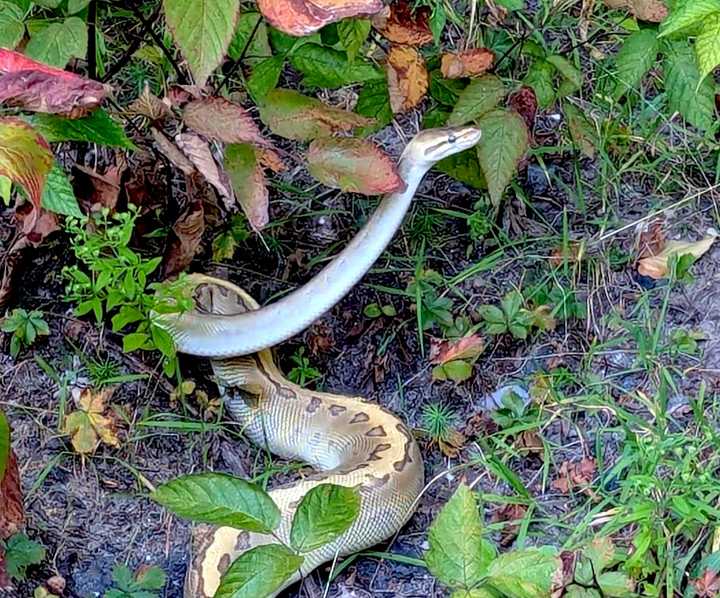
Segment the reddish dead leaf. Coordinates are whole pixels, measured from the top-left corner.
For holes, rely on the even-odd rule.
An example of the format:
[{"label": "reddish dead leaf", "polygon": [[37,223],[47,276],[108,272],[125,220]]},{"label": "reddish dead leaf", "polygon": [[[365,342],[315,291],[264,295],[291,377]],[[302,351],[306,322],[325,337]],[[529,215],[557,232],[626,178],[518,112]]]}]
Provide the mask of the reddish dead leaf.
[{"label": "reddish dead leaf", "polygon": [[661,252],[653,256],[648,256],[639,260],[638,265],[638,270],[639,274],[650,277],[654,279],[661,279],[666,277],[669,273],[669,261],[672,256],[680,256],[688,254],[693,255],[697,260],[709,250],[717,238],[715,235],[709,235],[698,241],[693,242],[685,241],[671,241],[667,242]]},{"label": "reddish dead leaf", "polygon": [[332,349],[335,344],[333,332],[332,328],[327,323],[320,321],[312,326],[307,335],[307,345],[312,355],[316,356],[322,354],[328,353]]},{"label": "reddish dead leaf", "polygon": [[277,173],[287,170],[287,166],[283,161],[280,155],[274,150],[267,148],[262,148],[259,152],[259,161],[261,166]]},{"label": "reddish dead leaf", "polygon": [[420,46],[433,42],[433,35],[429,25],[430,9],[425,6],[419,7],[414,10],[412,5],[405,0],[401,0],[380,11],[372,20],[373,25],[385,38],[394,43],[403,45]]},{"label": "reddish dead leaf", "polygon": [[657,255],[662,251],[666,244],[664,229],[664,222],[661,220],[655,220],[648,225],[647,228],[640,233],[638,241],[638,254],[639,258],[649,257]]},{"label": "reddish dead leaf", "polygon": [[198,86],[192,85],[181,85],[177,84],[170,87],[164,99],[168,101],[170,105],[181,110],[188,102],[202,98],[202,90]]},{"label": "reddish dead leaf", "polygon": [[715,598],[720,592],[720,577],[717,572],[714,572],[707,568],[700,577],[691,582],[697,592],[699,598]]},{"label": "reddish dead leaf", "polygon": [[468,418],[462,431],[463,434],[468,438],[482,437],[491,435],[497,432],[498,428],[497,424],[484,412],[479,412]]},{"label": "reddish dead leaf", "polygon": [[510,522],[514,522],[503,527],[500,540],[501,546],[507,546],[511,544],[517,536],[519,529],[519,522],[525,515],[527,511],[527,506],[519,504],[505,504],[494,512],[491,518],[491,523]]},{"label": "reddish dead leaf", "polygon": [[220,169],[213,156],[208,143],[197,135],[188,133],[181,133],[174,138],[177,145],[191,162],[203,176],[217,191],[228,209],[231,209],[233,205],[233,194],[227,174]]},{"label": "reddish dead leaf", "polygon": [[484,351],[485,345],[484,339],[475,333],[453,341],[444,340],[440,341],[433,341],[430,350],[429,358],[431,363],[436,364],[442,364],[456,360],[474,360]]},{"label": "reddish dead leaf", "polygon": [[109,87],[75,74],[34,61],[17,52],[0,48],[0,103],[36,112],[54,113],[66,115],[72,118],[82,117],[100,104],[110,91]]},{"label": "reddish dead leaf", "polygon": [[87,212],[98,212],[104,209],[114,211],[117,204],[121,189],[121,179],[128,165],[122,154],[118,153],[116,157],[116,164],[107,167],[105,172],[101,173],[80,165],[75,165],[75,170],[80,174],[75,177],[76,185],[78,190],[77,195],[80,202]]},{"label": "reddish dead leaf", "polygon": [[18,532],[22,527],[25,519],[23,503],[22,491],[17,460],[15,454],[11,450],[4,477],[0,482],[0,540],[6,539]]},{"label": "reddish dead leaf", "polygon": [[425,63],[419,52],[412,47],[404,46],[392,46],[388,55],[387,74],[391,108],[394,113],[404,112],[417,106],[424,97],[427,91],[429,83],[429,78]]},{"label": "reddish dead leaf", "polygon": [[186,125],[198,133],[208,138],[227,143],[251,143],[257,145],[268,145],[268,141],[263,138],[258,128],[248,113],[241,106],[221,97],[211,97],[194,101],[186,105],[183,114],[183,119]]},{"label": "reddish dead leaf", "polygon": [[173,234],[165,254],[163,271],[166,278],[185,270],[190,264],[201,245],[202,238],[205,227],[202,193],[195,179],[197,177],[188,177],[188,192],[193,199],[185,211],[175,223],[172,228]]},{"label": "reddish dead leaf", "polygon": [[517,447],[530,453],[534,453],[538,454],[543,453],[544,448],[542,440],[536,431],[532,430],[524,430],[517,438],[516,443]]},{"label": "reddish dead leaf", "polygon": [[152,122],[159,122],[170,116],[171,112],[169,103],[162,100],[150,92],[148,83],[146,83],[142,93],[128,108],[129,113],[143,116],[147,118]]},{"label": "reddish dead leaf", "polygon": [[258,7],[265,18],[276,28],[290,35],[297,36],[303,36],[311,34],[326,25],[347,18],[361,16],[370,16],[382,9],[382,0],[258,0]]},{"label": "reddish dead leaf", "polygon": [[495,54],[490,50],[483,48],[478,48],[454,53],[450,52],[442,54],[441,65],[441,72],[445,78],[453,79],[465,77],[476,77],[482,75],[493,65],[495,58]]},{"label": "reddish dead leaf", "polygon": [[562,463],[558,472],[558,476],[552,483],[552,487],[564,494],[568,494],[571,489],[579,488],[585,491],[589,491],[589,485],[593,478],[596,471],[596,463],[594,459],[590,458],[585,458],[578,462],[574,462],[566,461]]},{"label": "reddish dead leaf", "polygon": [[668,16],[668,10],[665,4],[660,0],[605,0],[605,4],[611,8],[622,9],[626,9],[639,20],[657,23],[661,22]]},{"label": "reddish dead leaf", "polygon": [[237,199],[247,218],[252,227],[256,230],[262,229],[269,221],[268,206],[269,197],[264,175],[258,159],[258,150],[249,144],[229,144],[225,152],[224,166]]},{"label": "reddish dead leaf", "polygon": [[526,124],[528,131],[533,132],[535,125],[535,119],[538,107],[538,103],[536,95],[533,89],[528,86],[522,86],[519,90],[510,95],[508,102],[510,107],[520,114]]},{"label": "reddish dead leaf", "polygon": [[371,141],[344,137],[346,138],[322,138],[314,140],[310,145],[307,155],[308,171],[325,185],[366,195],[375,195],[395,192],[405,188],[405,184],[398,173],[396,165],[393,160]]},{"label": "reddish dead leaf", "polygon": [[189,175],[195,172],[195,168],[193,164],[177,146],[155,127],[151,127],[151,133],[158,148],[170,161],[174,165],[181,170],[184,174]]},{"label": "reddish dead leaf", "polygon": [[40,245],[44,240],[48,236],[59,229],[59,223],[57,215],[42,208],[38,213],[30,204],[26,203],[16,207],[16,217],[23,234],[24,242],[20,245],[36,247]]}]

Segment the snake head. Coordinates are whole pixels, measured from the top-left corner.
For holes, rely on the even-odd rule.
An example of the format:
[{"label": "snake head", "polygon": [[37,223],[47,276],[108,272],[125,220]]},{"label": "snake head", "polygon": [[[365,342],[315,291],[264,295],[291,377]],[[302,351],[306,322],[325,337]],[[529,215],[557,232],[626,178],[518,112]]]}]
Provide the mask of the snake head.
[{"label": "snake head", "polygon": [[447,157],[475,146],[481,138],[481,130],[471,126],[459,126],[430,129],[418,133],[408,145],[404,152],[403,157],[417,163],[425,165],[429,168],[435,163]]}]

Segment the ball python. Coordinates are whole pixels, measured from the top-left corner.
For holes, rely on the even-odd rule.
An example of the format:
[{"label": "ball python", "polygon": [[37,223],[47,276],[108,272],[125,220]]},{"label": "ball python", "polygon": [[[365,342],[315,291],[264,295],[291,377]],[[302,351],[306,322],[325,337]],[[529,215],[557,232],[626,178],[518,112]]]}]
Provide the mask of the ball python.
[{"label": "ball python", "polygon": [[[414,503],[424,486],[424,469],[418,445],[408,428],[388,410],[363,398],[312,391],[287,381],[274,362],[270,348],[297,334],[340,301],[367,272],[392,239],[403,220],[423,176],[439,160],[477,145],[482,133],[474,127],[464,126],[422,130],[406,145],[397,167],[406,188],[385,196],[369,220],[346,247],[309,282],[278,301],[262,308],[244,290],[224,280],[197,274],[189,276],[195,295],[195,308],[181,314],[155,314],[156,322],[172,336],[179,352],[210,358],[216,380],[224,395],[229,414],[241,424],[249,440],[283,458],[304,461],[318,473],[270,491],[283,516],[276,536],[287,543],[293,514],[303,496],[318,483],[329,483],[358,488],[362,500],[359,516],[347,531],[334,541],[306,555],[301,569],[272,596],[325,562],[375,545],[396,533],[412,514]],[[223,574],[233,560],[250,548],[276,541],[273,537],[222,527],[199,525],[193,531],[192,556],[185,584],[184,598],[212,598]]]}]

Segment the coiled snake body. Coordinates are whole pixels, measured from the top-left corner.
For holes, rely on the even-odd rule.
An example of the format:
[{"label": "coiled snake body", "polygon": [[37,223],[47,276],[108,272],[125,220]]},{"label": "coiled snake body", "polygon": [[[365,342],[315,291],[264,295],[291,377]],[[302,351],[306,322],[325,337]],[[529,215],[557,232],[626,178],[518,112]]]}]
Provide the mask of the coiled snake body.
[{"label": "coiled snake body", "polygon": [[[326,561],[375,545],[393,535],[409,518],[425,481],[420,451],[409,429],[390,412],[361,398],[310,391],[287,381],[275,365],[269,348],[293,336],[335,305],[364,275],[386,247],[401,224],[422,177],[436,161],[476,145],[481,132],[469,126],[421,131],[407,146],[397,166],[407,188],[386,196],[364,228],[340,254],[308,283],[276,303],[261,308],[245,291],[223,280],[194,274],[196,309],[186,314],[157,316],[157,321],[172,335],[180,352],[210,357],[218,384],[226,390],[226,403],[231,416],[242,424],[245,433],[252,441],[281,457],[305,461],[320,473],[269,492],[283,515],[277,536],[287,542],[294,512],[302,497],[317,484],[328,483],[359,488],[361,499],[360,514],[350,528],[333,542],[307,554],[301,570],[284,588]],[[223,527],[197,526],[194,532],[193,554],[185,586],[185,598],[209,598],[214,595],[224,571],[237,556],[255,546],[276,541],[272,537]]]}]

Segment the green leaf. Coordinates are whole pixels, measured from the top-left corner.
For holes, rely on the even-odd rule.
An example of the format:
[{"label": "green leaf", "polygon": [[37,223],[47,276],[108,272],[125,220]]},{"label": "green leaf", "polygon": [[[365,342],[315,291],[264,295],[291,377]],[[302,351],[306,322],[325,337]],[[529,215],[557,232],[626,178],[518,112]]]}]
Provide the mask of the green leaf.
[{"label": "green leaf", "polygon": [[46,210],[60,214],[73,217],[84,218],[67,176],[59,165],[55,164],[48,175],[43,191],[41,204]]},{"label": "green leaf", "polygon": [[506,94],[505,86],[500,79],[493,75],[486,75],[472,81],[460,94],[457,102],[446,124],[453,126],[462,125],[474,120],[492,110]]},{"label": "green leaf", "polygon": [[202,87],[211,73],[221,62],[231,42],[238,17],[238,0],[163,0],[163,8],[166,22],[171,30],[174,39],[188,63],[196,84]]},{"label": "green leaf", "polygon": [[579,70],[565,58],[559,55],[551,55],[546,58],[546,61],[557,69],[564,79],[567,84],[564,88],[563,93],[559,94],[561,98],[582,87],[583,79],[582,72]]},{"label": "green leaf", "polygon": [[614,560],[615,548],[611,539],[606,536],[596,536],[590,542],[582,551],[583,555],[592,563],[592,567],[588,570],[586,579],[588,584],[592,582],[594,574],[598,574],[610,566]]},{"label": "green leaf", "polygon": [[710,15],[704,19],[702,27],[695,41],[695,49],[698,59],[701,77],[704,78],[716,68],[720,63],[720,13]]},{"label": "green leaf", "polygon": [[554,574],[562,565],[553,548],[549,547],[516,550],[499,555],[489,566],[487,584],[494,588],[507,598],[535,598],[539,596],[549,596]]},{"label": "green leaf", "polygon": [[701,78],[696,59],[691,47],[685,40],[684,42],[673,42],[666,44],[666,50],[663,64],[665,73],[665,88],[668,100],[668,106],[671,112],[679,112],[688,123],[704,131],[710,130],[715,120],[715,97],[714,86],[709,78]]},{"label": "green leaf", "polygon": [[252,39],[249,44],[243,61],[249,65],[254,66],[259,63],[272,56],[272,52],[269,44],[267,26],[263,20],[258,24],[262,17],[258,12],[248,12],[240,14],[233,38],[227,50],[228,56],[233,60],[239,60],[243,50],[254,31]]},{"label": "green leaf", "polygon": [[25,534],[19,533],[14,535],[6,542],[5,561],[6,570],[10,577],[19,580],[25,578],[25,572],[28,566],[39,564],[44,560],[46,552],[44,547],[40,544],[30,540]]},{"label": "green leaf", "polygon": [[358,95],[358,101],[355,109],[358,114],[375,120],[374,124],[364,128],[363,132],[367,133],[375,131],[384,127],[393,120],[393,114],[390,103],[388,86],[385,80],[367,82],[360,91]]},{"label": "green leaf", "polygon": [[660,25],[660,37],[668,36],[681,30],[703,22],[709,16],[714,13],[720,12],[720,0],[676,0],[675,4],[669,15]]},{"label": "green leaf", "polygon": [[516,10],[520,10],[524,9],[525,5],[524,0],[497,0],[497,4],[511,11]]},{"label": "green leaf", "polygon": [[101,145],[132,149],[136,149],[119,124],[109,116],[105,110],[97,109],[84,118],[71,119],[51,114],[37,114],[32,117],[31,122],[36,129],[50,142],[75,141],[85,141]]},{"label": "green leaf", "polygon": [[3,411],[0,410],[0,483],[4,478],[7,466],[10,458],[11,442],[11,435],[9,423]]},{"label": "green leaf", "polygon": [[453,592],[450,598],[502,598],[502,596],[490,588],[480,587],[481,588],[465,589],[460,589]]},{"label": "green leaf", "polygon": [[[135,332],[137,333],[126,334],[123,338],[123,351],[127,353],[144,347],[150,337],[145,333]],[[93,307],[90,301],[84,303],[89,305],[88,306],[84,313],[87,313]],[[84,315],[81,313],[81,306],[77,306],[76,311],[76,315]]]},{"label": "green leaf", "polygon": [[250,76],[246,82],[247,88],[255,103],[261,105],[268,93],[274,89],[277,85],[281,75],[285,61],[285,56],[275,56],[266,59],[259,63],[254,67]]},{"label": "green leaf", "polygon": [[432,10],[429,21],[430,28],[433,35],[433,39],[436,45],[440,44],[442,33],[445,27],[447,20],[447,16],[443,2],[436,2],[432,4]]},{"label": "green leaf", "polygon": [[344,52],[314,44],[305,44],[293,52],[290,58],[291,65],[304,75],[303,83],[310,87],[338,88],[349,84],[384,79],[385,75],[379,68],[366,61],[356,60],[351,64]]},{"label": "green leaf", "polygon": [[226,148],[224,160],[224,166],[229,178],[237,200],[253,227],[259,229],[266,225],[268,221],[268,194],[263,173],[258,163],[258,158],[256,148],[250,144],[229,144]]},{"label": "green leaf", "polygon": [[369,35],[371,27],[371,22],[367,19],[345,19],[336,24],[340,42],[347,54],[349,64],[353,63],[355,58],[367,39]]},{"label": "green leaf", "polygon": [[571,138],[576,147],[584,154],[592,159],[595,155],[596,149],[599,143],[597,132],[594,126],[583,113],[575,106],[569,103],[565,103],[564,110]]},{"label": "green leaf", "polygon": [[482,537],[482,524],[478,510],[477,495],[466,485],[462,483],[447,503],[443,507],[430,528],[428,538],[430,547],[425,556],[425,560],[431,573],[447,586],[454,587],[459,585],[470,587],[479,584],[487,572],[489,565],[496,555],[496,551],[493,545]]},{"label": "green leaf", "polygon": [[616,101],[628,92],[638,87],[643,77],[655,63],[659,48],[659,44],[655,30],[642,29],[632,34],[626,39],[615,60],[615,71],[613,75],[615,85],[611,95]]},{"label": "green leaf", "polygon": [[0,47],[14,49],[21,40],[25,32],[24,17],[23,11],[17,6],[8,2],[0,2]]},{"label": "green leaf", "polygon": [[473,369],[471,364],[466,361],[460,360],[454,360],[434,367],[432,371],[432,378],[438,380],[446,380],[448,379],[458,384],[465,381],[471,377]]},{"label": "green leaf", "polygon": [[60,23],[52,23],[38,32],[32,35],[24,53],[29,57],[49,65],[64,68],[71,57],[84,58],[87,52],[87,28],[85,22],[78,17],[71,17]]},{"label": "green leaf", "polygon": [[487,183],[480,168],[477,152],[473,149],[469,149],[448,157],[442,160],[435,165],[436,169],[467,185],[476,189],[487,190]]},{"label": "green leaf", "polygon": [[268,494],[259,487],[244,480],[224,474],[214,473],[203,473],[183,476],[159,486],[151,495],[152,499],[182,517],[196,521],[227,526],[260,533],[269,533],[280,524],[280,512]]},{"label": "green leaf", "polygon": [[290,536],[290,545],[297,553],[306,553],[331,542],[344,533],[356,519],[360,510],[360,497],[357,491],[353,488],[329,484],[321,484],[311,489],[303,498],[294,515]]},{"label": "green leaf", "polygon": [[165,585],[167,580],[167,576],[163,569],[157,566],[153,566],[139,570],[136,578],[136,584],[143,590],[161,590]]},{"label": "green leaf", "polygon": [[603,593],[606,598],[630,598],[637,595],[634,590],[635,586],[634,582],[624,573],[618,571],[616,572],[608,572],[601,574],[598,578],[598,584]]},{"label": "green leaf", "polygon": [[258,598],[272,595],[283,586],[286,581],[298,570],[304,561],[303,557],[293,554],[287,547],[277,544],[269,544],[256,547],[243,553],[232,563],[227,571],[223,576],[214,598]]},{"label": "green leaf", "polygon": [[79,12],[88,6],[90,0],[68,0],[67,9],[67,14],[71,15]]},{"label": "green leaf", "polygon": [[483,135],[477,147],[478,159],[487,183],[491,200],[495,205],[499,204],[505,189],[516,172],[518,163],[525,153],[529,144],[529,134],[523,118],[517,113],[504,110],[496,110],[483,116],[478,122],[479,128],[483,131]]},{"label": "green leaf", "polygon": [[525,85],[530,86],[535,92],[538,101],[538,105],[542,108],[547,108],[552,105],[556,97],[556,87],[553,82],[555,71],[555,67],[543,59],[539,59],[534,62],[529,69],[523,81]]}]

